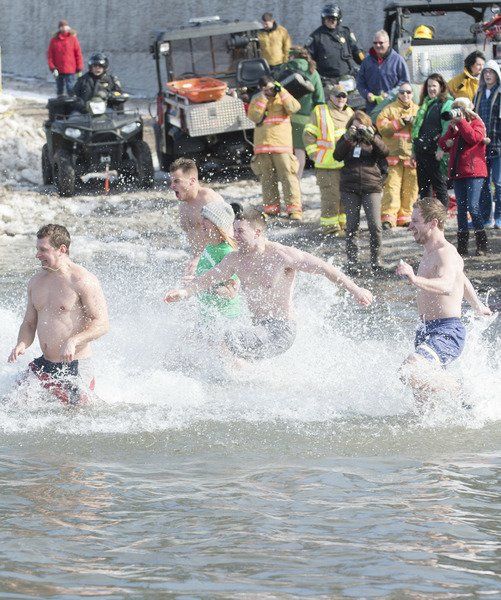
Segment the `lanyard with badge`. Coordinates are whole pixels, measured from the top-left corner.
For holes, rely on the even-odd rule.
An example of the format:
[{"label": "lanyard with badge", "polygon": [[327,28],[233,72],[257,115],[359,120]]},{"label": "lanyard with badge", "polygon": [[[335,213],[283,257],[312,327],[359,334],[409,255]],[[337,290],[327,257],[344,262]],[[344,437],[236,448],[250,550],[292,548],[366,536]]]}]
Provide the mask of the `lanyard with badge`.
[{"label": "lanyard with badge", "polygon": [[353,153],[353,157],[356,158],[360,158],[361,154],[361,146],[357,144],[354,148]]}]

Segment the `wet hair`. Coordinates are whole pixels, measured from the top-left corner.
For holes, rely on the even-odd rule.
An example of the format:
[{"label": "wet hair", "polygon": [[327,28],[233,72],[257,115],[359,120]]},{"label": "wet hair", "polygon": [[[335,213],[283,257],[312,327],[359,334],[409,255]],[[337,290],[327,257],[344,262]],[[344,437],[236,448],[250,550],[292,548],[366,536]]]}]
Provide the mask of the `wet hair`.
[{"label": "wet hair", "polygon": [[54,249],[59,249],[61,245],[65,245],[68,250],[70,246],[71,241],[69,232],[64,226],[56,224],[48,224],[40,228],[37,233],[37,239],[48,238],[50,244]]},{"label": "wet hair", "polygon": [[258,85],[260,88],[264,88],[269,83],[273,83],[276,81],[275,80],[272,76],[268,75],[263,75],[258,81]]},{"label": "wet hair", "polygon": [[198,177],[198,169],[195,161],[192,159],[184,157],[180,157],[173,162],[169,170],[171,174],[177,170],[181,170],[183,174],[192,174]]},{"label": "wet hair", "polygon": [[364,111],[360,110],[356,110],[346,125],[347,130],[352,125],[355,120],[357,120],[367,127],[372,127],[372,121],[370,117]]},{"label": "wet hair", "polygon": [[289,60],[299,58],[306,60],[308,64],[308,68],[310,73],[314,73],[316,69],[316,63],[311,56],[310,52],[306,48],[302,46],[296,45],[297,46],[292,46],[289,52]]},{"label": "wet hair", "polygon": [[414,204],[414,209],[419,209],[423,218],[425,223],[428,223],[434,219],[437,220],[438,227],[442,232],[444,229],[447,216],[447,209],[440,201],[435,198],[430,197],[426,197],[417,200]]},{"label": "wet hair", "polygon": [[273,14],[270,12],[266,12],[262,15],[261,19],[263,22],[266,21],[273,21],[274,19]]},{"label": "wet hair", "polygon": [[428,81],[431,80],[436,81],[440,87],[440,91],[438,95],[439,102],[444,102],[448,97],[450,93],[447,84],[442,75],[437,73],[433,73],[427,77],[423,85],[420,96],[419,103],[421,105],[423,104],[424,100],[428,94]]},{"label": "wet hair", "polygon": [[242,209],[242,211],[235,215],[235,221],[246,221],[250,223],[253,227],[263,229],[261,230],[266,230],[267,226],[267,217],[265,213],[258,209],[250,207]]},{"label": "wet hair", "polygon": [[476,50],[467,55],[464,61],[464,65],[467,70],[471,73],[471,69],[472,67],[475,63],[478,58],[479,58],[485,61],[486,59],[485,54],[478,50]]}]

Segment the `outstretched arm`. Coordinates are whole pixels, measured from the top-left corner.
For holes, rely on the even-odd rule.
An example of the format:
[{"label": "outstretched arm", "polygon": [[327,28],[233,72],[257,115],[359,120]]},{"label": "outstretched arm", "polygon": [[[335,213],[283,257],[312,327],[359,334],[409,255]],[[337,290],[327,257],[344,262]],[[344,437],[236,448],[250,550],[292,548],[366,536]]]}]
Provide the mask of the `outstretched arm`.
[{"label": "outstretched arm", "polygon": [[77,348],[97,339],[107,333],[109,329],[108,312],[105,298],[98,280],[93,275],[89,275],[81,283],[76,290],[79,296],[85,318],[85,326],[81,331],[71,336],[61,348],[61,360],[65,362],[70,362],[74,359]]},{"label": "outstretched arm", "polygon": [[212,287],[228,280],[236,273],[236,263],[231,253],[229,254],[217,265],[202,275],[191,279],[189,283],[182,288],[173,289],[168,291],[164,298],[164,302],[177,302],[204,291]]},{"label": "outstretched arm", "polygon": [[464,287],[464,298],[470,305],[474,309],[476,313],[482,316],[488,316],[492,314],[491,310],[488,306],[481,302],[469,279],[463,273]]},{"label": "outstretched arm", "polygon": [[8,359],[8,362],[15,362],[19,356],[24,354],[26,349],[33,343],[35,337],[38,319],[38,315],[31,298],[31,291],[28,287],[28,298],[26,311],[21,325],[19,331],[16,345],[11,352]]},{"label": "outstretched arm", "polygon": [[318,275],[322,275],[332,282],[342,287],[352,294],[358,303],[363,306],[369,306],[373,301],[372,293],[368,290],[360,287],[338,268],[331,265],[317,257],[309,253],[295,249],[291,249],[288,258],[288,262],[287,266],[296,270]]}]

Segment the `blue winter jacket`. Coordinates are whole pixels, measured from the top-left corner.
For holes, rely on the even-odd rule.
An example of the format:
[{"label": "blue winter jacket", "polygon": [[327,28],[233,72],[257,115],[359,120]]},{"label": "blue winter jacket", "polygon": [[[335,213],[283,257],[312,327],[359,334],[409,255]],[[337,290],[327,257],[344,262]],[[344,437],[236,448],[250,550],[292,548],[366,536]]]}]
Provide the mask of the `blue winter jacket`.
[{"label": "blue winter jacket", "polygon": [[[380,95],[382,91],[387,93],[394,88],[402,83],[410,81],[409,71],[403,57],[394,50],[392,48],[381,64],[378,63],[374,50],[372,48],[370,53],[362,62],[357,77],[357,88],[361,95],[366,99],[368,94]],[[369,114],[376,105],[376,103],[367,102],[366,110]]]}]

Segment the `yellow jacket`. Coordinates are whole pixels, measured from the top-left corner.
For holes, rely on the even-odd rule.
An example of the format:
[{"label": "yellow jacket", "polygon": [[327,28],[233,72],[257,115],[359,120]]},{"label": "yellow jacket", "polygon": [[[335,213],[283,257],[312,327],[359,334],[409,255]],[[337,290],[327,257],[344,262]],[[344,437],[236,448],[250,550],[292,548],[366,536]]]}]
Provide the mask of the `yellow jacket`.
[{"label": "yellow jacket", "polygon": [[270,66],[275,66],[287,62],[289,59],[289,52],[291,45],[290,37],[288,32],[282,25],[277,25],[276,28],[269,31],[263,30],[259,31],[258,36],[260,46],[261,56],[266,59],[266,60]]},{"label": "yellow jacket", "polygon": [[290,115],[298,111],[302,105],[286,90],[282,88],[274,97],[269,99],[261,92],[252,97],[248,111],[248,116],[256,125],[254,132],[254,154],[283,153],[293,153],[292,136],[292,129]]},{"label": "yellow jacket", "polygon": [[413,118],[416,116],[419,106],[412,101],[407,107],[399,99],[387,105],[379,114],[376,121],[376,126],[389,150],[389,155],[387,161],[389,165],[396,165],[401,159],[406,166],[411,166],[412,146],[411,134],[412,126],[412,122],[406,123],[402,120],[405,118]]},{"label": "yellow jacket", "polygon": [[452,95],[456,98],[461,97],[468,97],[472,102],[479,85],[479,79],[473,76],[465,68],[464,71],[453,78],[448,82],[448,86]]},{"label": "yellow jacket", "polygon": [[347,123],[353,114],[353,110],[347,106],[342,110],[329,101],[328,103],[315,106],[310,117],[310,121],[305,127],[303,134],[303,139],[308,156],[315,162],[315,167],[321,169],[339,169],[345,166],[343,162],[334,160],[333,153],[337,141],[345,132]]}]

